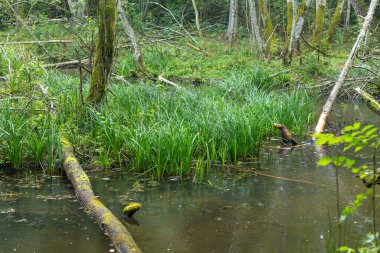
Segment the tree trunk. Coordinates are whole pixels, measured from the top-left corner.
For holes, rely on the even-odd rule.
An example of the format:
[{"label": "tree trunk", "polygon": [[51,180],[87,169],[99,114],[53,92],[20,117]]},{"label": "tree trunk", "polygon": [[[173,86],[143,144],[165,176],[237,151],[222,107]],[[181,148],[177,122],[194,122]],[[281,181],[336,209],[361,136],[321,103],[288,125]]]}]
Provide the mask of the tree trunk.
[{"label": "tree trunk", "polygon": [[275,49],[277,40],[276,36],[274,32],[274,28],[271,20],[269,12],[265,3],[264,0],[259,0],[259,12],[263,21],[264,29],[264,33],[265,39],[267,42],[265,43],[266,49],[268,53]]},{"label": "tree trunk", "polygon": [[325,44],[331,43],[334,35],[335,35],[336,28],[339,22],[343,8],[344,4],[344,0],[338,0],[337,6],[334,13],[331,21],[330,22],[328,30],[326,35]]},{"label": "tree trunk", "polygon": [[87,175],[83,170],[74,155],[71,144],[65,138],[61,137],[60,140],[62,147],[62,156],[66,173],[73,187],[77,197],[80,203],[90,215],[96,221],[109,237],[119,253],[140,253],[141,251],[126,228],[100,200],[95,195],[92,189],[91,184]]},{"label": "tree trunk", "polygon": [[319,133],[323,132],[325,127],[327,118],[332,108],[332,106],[338,94],[341,87],[344,83],[345,79],[357,53],[366,34],[368,30],[374,14],[376,6],[378,1],[376,0],[371,0],[370,6],[368,12],[361,29],[358,35],[357,39],[343,68],[333,88],[320,116],[317,125],[315,129],[315,133]]},{"label": "tree trunk", "polygon": [[347,0],[347,5],[346,14],[345,23],[344,30],[347,31],[349,27],[350,22],[351,10],[351,0]]},{"label": "tree trunk", "polygon": [[[290,15],[292,20],[291,21],[291,27],[289,28],[290,32],[288,40],[287,49],[290,56],[289,58],[293,57],[292,56],[291,54],[292,50],[292,46],[294,39],[297,22],[297,1],[295,0],[291,0],[291,10],[292,14]],[[289,20],[288,23],[289,25]],[[289,5],[288,6],[289,8]]]},{"label": "tree trunk", "polygon": [[248,0],[249,8],[249,14],[251,26],[251,28],[253,36],[252,36],[258,47],[260,53],[265,60],[266,60],[266,56],[264,50],[263,45],[260,34],[257,20],[257,16],[256,9],[255,0]]},{"label": "tree trunk", "polygon": [[14,9],[16,13],[16,15],[20,18],[14,18],[16,19],[16,23],[17,29],[20,29],[22,27],[21,18],[21,9],[19,0],[14,0],[14,1],[13,5],[15,6]]},{"label": "tree trunk", "polygon": [[202,38],[202,32],[200,22],[199,14],[198,9],[196,3],[196,1],[194,0],[192,0],[193,8],[194,8],[195,16],[196,25],[198,32],[200,38]]},{"label": "tree trunk", "polygon": [[320,46],[321,40],[322,40],[324,23],[324,17],[326,4],[326,0],[320,0],[319,3],[318,9],[316,15],[315,24],[313,32],[313,42],[317,47]]},{"label": "tree trunk", "polygon": [[231,46],[236,42],[237,38],[237,34],[238,16],[238,0],[230,0],[230,7],[229,20],[227,34],[227,38],[230,46]]},{"label": "tree trunk", "polygon": [[119,16],[119,17],[132,45],[134,49],[134,53],[135,63],[139,71],[140,71],[146,75],[146,71],[142,54],[140,48],[139,44],[136,37],[133,29],[129,22],[129,21],[124,11],[120,0],[118,0],[117,3],[117,9]]},{"label": "tree trunk", "polygon": [[68,18],[72,17],[71,16],[70,4],[68,0],[61,0],[61,4],[63,13],[63,17],[64,16]]},{"label": "tree trunk", "polygon": [[366,5],[364,1],[362,0],[351,0],[351,4],[355,12],[359,18],[364,18],[364,17],[366,10]]},{"label": "tree trunk", "polygon": [[293,1],[291,0],[287,0],[287,23],[286,32],[287,38],[286,47],[286,51],[291,44],[290,43],[292,31],[294,25],[293,20]]},{"label": "tree trunk", "polygon": [[97,15],[98,10],[97,6],[99,5],[100,0],[87,0],[86,3],[85,10],[85,14],[88,16],[92,17],[96,17]]},{"label": "tree trunk", "polygon": [[92,70],[92,74],[90,84],[90,91],[87,99],[90,103],[97,104],[103,101],[106,95],[108,82],[111,73],[111,69],[113,61],[114,53],[115,25],[116,8],[116,4],[115,0],[99,0],[99,8],[98,12],[99,16],[98,25],[98,37],[97,41],[96,48],[95,58]]},{"label": "tree trunk", "polygon": [[359,93],[368,104],[369,107],[375,112],[380,115],[380,103],[376,100],[368,93],[358,87],[354,89],[356,90],[355,91]]},{"label": "tree trunk", "polygon": [[300,52],[300,46],[301,34],[302,34],[305,21],[307,15],[310,8],[311,0],[303,0],[301,5],[298,11],[298,19],[295,31],[294,40],[294,42],[292,46],[292,51]]}]

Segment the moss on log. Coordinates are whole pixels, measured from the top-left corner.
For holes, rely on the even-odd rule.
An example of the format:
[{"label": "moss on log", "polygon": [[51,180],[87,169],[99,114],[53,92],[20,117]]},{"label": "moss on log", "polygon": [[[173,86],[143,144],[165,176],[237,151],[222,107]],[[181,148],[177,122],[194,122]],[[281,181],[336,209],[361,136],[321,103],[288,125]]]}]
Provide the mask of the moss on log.
[{"label": "moss on log", "polygon": [[109,237],[118,251],[122,253],[140,253],[141,251],[130,234],[124,226],[102,202],[95,195],[92,189],[91,184],[87,175],[83,170],[73,153],[73,149],[69,141],[65,138],[61,136],[62,156],[63,156],[64,168],[68,177],[74,188],[77,197],[79,201],[89,214],[96,221]]}]

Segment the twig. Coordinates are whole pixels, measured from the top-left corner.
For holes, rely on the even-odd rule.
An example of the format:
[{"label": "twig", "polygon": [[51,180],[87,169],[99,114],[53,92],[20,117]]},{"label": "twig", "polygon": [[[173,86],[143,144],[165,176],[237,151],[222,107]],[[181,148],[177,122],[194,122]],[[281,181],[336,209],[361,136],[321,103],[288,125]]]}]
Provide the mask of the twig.
[{"label": "twig", "polygon": [[206,56],[209,56],[209,53],[201,48],[199,48],[195,46],[190,43],[187,43],[187,45],[193,49],[202,53]]}]

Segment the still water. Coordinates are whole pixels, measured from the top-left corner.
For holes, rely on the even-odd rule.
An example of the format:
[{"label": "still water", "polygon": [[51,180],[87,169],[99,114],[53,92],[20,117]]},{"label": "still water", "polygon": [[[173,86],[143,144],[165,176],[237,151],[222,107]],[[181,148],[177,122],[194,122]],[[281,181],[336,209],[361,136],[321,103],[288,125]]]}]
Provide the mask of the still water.
[{"label": "still water", "polygon": [[[278,141],[268,141],[263,149],[263,154],[260,160],[228,168],[217,167],[203,183],[194,183],[190,180],[183,180],[172,177],[161,183],[145,177],[117,172],[90,175],[94,190],[110,209],[121,218],[122,208],[129,202],[136,201],[142,203],[142,209],[136,213],[134,223],[126,224],[128,229],[144,252],[229,252],[233,253],[250,252],[327,252],[328,241],[336,229],[333,224],[333,232],[329,228],[329,222],[336,222],[336,192],[334,167],[320,168],[315,165],[321,155],[332,153],[335,150],[317,151],[313,145],[307,145],[291,150],[283,150],[276,148]],[[63,178],[55,178],[27,177],[20,179],[2,177],[0,181],[0,253],[17,252],[61,253],[68,252],[108,252],[114,248],[95,223],[85,214],[76,201],[68,182]],[[343,240],[351,246],[357,246],[360,241],[372,228],[372,212],[370,201],[366,201],[356,214],[349,217],[343,228]],[[341,206],[350,203],[356,194],[366,191],[365,185],[348,171],[340,170]],[[370,112],[339,108],[335,113],[349,119],[356,119],[348,113],[357,113],[357,119],[377,124],[375,115]],[[360,162],[371,161],[371,154],[362,153],[359,158]],[[376,212],[380,217],[379,207]]]}]

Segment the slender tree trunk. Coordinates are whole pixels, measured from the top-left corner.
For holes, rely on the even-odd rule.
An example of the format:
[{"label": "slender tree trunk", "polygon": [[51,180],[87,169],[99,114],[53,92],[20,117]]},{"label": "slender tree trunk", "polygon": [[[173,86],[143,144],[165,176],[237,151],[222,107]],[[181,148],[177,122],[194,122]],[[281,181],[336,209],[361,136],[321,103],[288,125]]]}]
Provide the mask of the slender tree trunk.
[{"label": "slender tree trunk", "polygon": [[364,1],[362,0],[351,0],[351,4],[355,12],[359,18],[364,18],[364,17],[366,10],[366,5]]},{"label": "slender tree trunk", "polygon": [[[297,21],[297,2],[296,0],[292,0],[292,24],[291,33],[290,35],[288,49],[289,53],[291,54],[292,45],[293,43],[296,29]],[[292,56],[290,54],[290,57]]]},{"label": "slender tree trunk", "polygon": [[350,22],[351,10],[351,0],[347,0],[347,5],[346,14],[345,23],[344,30],[347,31],[349,27]]},{"label": "slender tree trunk", "polygon": [[124,11],[120,0],[118,0],[117,3],[117,9],[119,16],[120,19],[125,30],[134,49],[134,53],[135,63],[139,71],[143,72],[142,73],[146,74],[146,69],[145,67],[143,58],[138,41],[136,37],[133,29],[129,22],[129,21]]},{"label": "slender tree trunk", "polygon": [[253,39],[256,43],[258,47],[260,53],[265,60],[266,60],[266,56],[264,50],[263,45],[260,34],[257,19],[256,7],[255,0],[248,0],[249,8],[249,14],[251,26],[252,34],[253,35],[252,37]]},{"label": "slender tree trunk", "polygon": [[259,0],[259,12],[263,21],[264,30],[264,34],[266,42],[266,48],[268,52],[268,53],[275,49],[277,40],[276,36],[274,32],[274,28],[271,20],[269,12],[265,3],[264,0]]},{"label": "slender tree trunk", "polygon": [[298,10],[298,19],[295,31],[294,40],[294,41],[292,44],[292,51],[299,52],[300,52],[300,46],[301,34],[302,34],[305,21],[307,15],[310,8],[311,0],[303,0],[301,5],[299,9]]},{"label": "slender tree trunk", "polygon": [[14,0],[14,1],[13,5],[15,6],[14,9],[16,13],[16,15],[20,18],[16,18],[16,23],[17,29],[20,29],[22,27],[21,18],[21,11],[20,4],[19,0]]},{"label": "slender tree trunk", "polygon": [[68,18],[72,17],[71,16],[71,13],[69,0],[61,0],[61,4],[63,12],[63,15]]},{"label": "slender tree trunk", "polygon": [[88,16],[93,17],[97,16],[97,12],[98,10],[97,6],[99,5],[99,1],[101,0],[88,0],[86,1],[85,10],[85,14]]},{"label": "slender tree trunk", "polygon": [[292,31],[294,25],[293,20],[293,1],[291,0],[287,0],[287,23],[286,34],[287,36],[286,49],[291,45],[290,42]]},{"label": "slender tree trunk", "polygon": [[330,22],[328,30],[326,35],[325,44],[331,43],[335,34],[336,28],[340,20],[340,19],[344,4],[344,0],[338,0],[337,6],[334,13],[331,21]]},{"label": "slender tree trunk", "polygon": [[368,30],[373,17],[378,0],[371,0],[370,6],[368,12],[361,29],[359,33],[356,41],[354,45],[351,50],[350,54],[333,88],[320,116],[317,125],[315,129],[315,133],[319,133],[323,132],[326,124],[326,121],[331,110],[334,102],[338,94],[341,87],[344,83],[346,76],[348,75],[349,69],[352,65],[356,55],[359,49]]},{"label": "slender tree trunk", "polygon": [[192,2],[195,14],[195,19],[198,32],[200,38],[202,38],[202,32],[200,23],[199,12],[197,7],[196,2],[195,0],[192,0]]},{"label": "slender tree trunk", "polygon": [[318,9],[316,14],[315,25],[313,32],[313,43],[318,47],[320,44],[322,39],[323,33],[324,21],[324,17],[326,4],[326,0],[320,0],[319,3]]},{"label": "slender tree trunk", "polygon": [[97,104],[103,101],[106,95],[108,82],[111,73],[111,69],[113,61],[114,53],[115,25],[116,8],[116,4],[115,0],[99,0],[98,19],[98,37],[97,41],[96,48],[95,58],[92,70],[92,74],[90,84],[90,91],[87,99],[90,103]]},{"label": "slender tree trunk", "polygon": [[230,46],[236,42],[237,38],[237,34],[238,16],[238,0],[230,0],[230,7],[229,20],[227,34],[227,38]]}]

